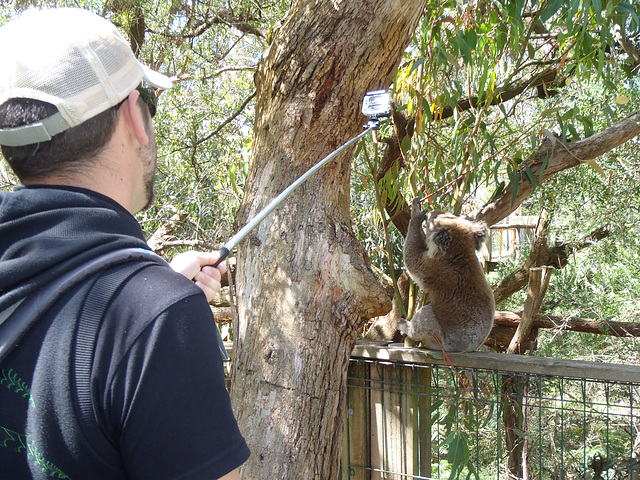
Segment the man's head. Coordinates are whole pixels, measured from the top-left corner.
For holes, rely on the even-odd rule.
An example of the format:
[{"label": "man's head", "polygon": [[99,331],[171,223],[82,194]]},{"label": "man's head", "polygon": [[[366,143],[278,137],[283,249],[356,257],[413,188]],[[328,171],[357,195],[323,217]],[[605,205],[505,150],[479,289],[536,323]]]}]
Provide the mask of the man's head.
[{"label": "man's head", "polygon": [[[110,22],[86,10],[65,8],[28,12],[0,28],[0,45],[12,45],[0,50],[0,143],[3,155],[20,179],[32,183],[53,174],[63,175],[86,168],[98,155],[111,138],[117,123],[118,111],[129,96],[143,81],[157,88],[166,89],[171,87],[171,80],[139,63],[127,42]],[[148,125],[148,132],[152,135],[152,128]]]}]

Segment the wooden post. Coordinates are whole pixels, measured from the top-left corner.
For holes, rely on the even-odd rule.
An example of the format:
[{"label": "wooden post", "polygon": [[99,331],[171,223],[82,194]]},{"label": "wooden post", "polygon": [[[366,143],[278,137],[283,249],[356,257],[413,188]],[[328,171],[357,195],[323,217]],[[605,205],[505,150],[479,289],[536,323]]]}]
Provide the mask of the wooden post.
[{"label": "wooden post", "polygon": [[528,336],[547,289],[553,267],[544,266],[531,268],[529,272],[529,285],[528,292],[521,321],[511,342],[507,350],[508,354],[519,353],[524,353],[528,346],[525,341]]},{"label": "wooden post", "polygon": [[431,442],[429,413],[430,405],[430,391],[431,373],[429,368],[416,368],[410,365],[392,364],[390,365],[377,365],[371,369],[370,409],[371,441],[370,446],[371,456],[371,480],[401,480],[407,475],[414,476],[429,477],[431,473]]},{"label": "wooden post", "polygon": [[[507,447],[509,454],[509,473],[511,477],[529,480],[528,438],[527,423],[527,409],[528,381],[527,377],[520,379],[513,376],[504,376],[502,390],[506,400],[504,418]],[[521,320],[507,350],[509,354],[517,353],[522,354],[528,349],[533,350],[533,341],[530,337],[533,322],[538,312],[547,289],[553,267],[532,267],[529,272],[529,288]],[[521,436],[516,434],[517,429],[525,434]]]},{"label": "wooden post", "polygon": [[414,442],[413,475],[430,478],[432,473],[431,466],[432,445],[431,444],[431,415],[430,413],[432,400],[431,395],[431,378],[432,372],[431,368],[416,368],[414,379],[415,384],[413,394],[413,432]]},{"label": "wooden post", "polygon": [[402,395],[399,387],[394,383],[397,379],[396,366],[391,365],[377,364],[370,370],[371,378],[370,402],[371,408],[371,433],[370,437],[372,480],[380,480],[394,477],[385,472],[401,471],[402,465],[406,463],[407,453],[405,447],[411,450],[413,443],[405,444],[403,436],[403,427],[406,413],[403,408]]},{"label": "wooden post", "polygon": [[371,364],[351,361],[349,365],[347,395],[347,411],[345,423],[345,432],[343,442],[342,465],[341,475],[343,480],[370,480],[371,472],[367,469],[371,464],[370,446],[369,442],[371,417],[369,396]]}]

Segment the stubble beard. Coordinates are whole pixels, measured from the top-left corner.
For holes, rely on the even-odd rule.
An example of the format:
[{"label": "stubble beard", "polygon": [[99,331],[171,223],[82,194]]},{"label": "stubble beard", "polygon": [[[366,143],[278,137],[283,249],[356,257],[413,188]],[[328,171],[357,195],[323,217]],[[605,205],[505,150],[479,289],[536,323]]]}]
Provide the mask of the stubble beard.
[{"label": "stubble beard", "polygon": [[146,203],[142,210],[143,211],[147,210],[152,207],[156,200],[155,183],[155,177],[157,162],[157,144],[150,120],[146,125],[145,128],[150,139],[148,144],[140,147],[138,153],[141,160],[144,166],[144,174],[143,181]]}]

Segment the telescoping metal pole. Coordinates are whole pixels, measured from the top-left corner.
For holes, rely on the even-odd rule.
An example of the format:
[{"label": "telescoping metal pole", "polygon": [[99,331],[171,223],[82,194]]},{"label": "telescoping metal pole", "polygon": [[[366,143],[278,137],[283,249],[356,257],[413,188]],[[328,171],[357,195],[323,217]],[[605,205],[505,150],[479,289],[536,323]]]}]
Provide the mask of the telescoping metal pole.
[{"label": "telescoping metal pole", "polygon": [[233,236],[227,242],[219,251],[220,257],[213,266],[219,265],[229,254],[232,249],[254,228],[285,199],[297,188],[318,170],[335,157],[365,136],[369,132],[378,128],[382,118],[388,118],[390,115],[390,99],[389,95],[386,91],[382,91],[369,92],[365,97],[362,110],[364,114],[369,116],[370,120],[366,126],[364,131],[344,144],[312,167],[292,184],[277,196],[240,230]]}]

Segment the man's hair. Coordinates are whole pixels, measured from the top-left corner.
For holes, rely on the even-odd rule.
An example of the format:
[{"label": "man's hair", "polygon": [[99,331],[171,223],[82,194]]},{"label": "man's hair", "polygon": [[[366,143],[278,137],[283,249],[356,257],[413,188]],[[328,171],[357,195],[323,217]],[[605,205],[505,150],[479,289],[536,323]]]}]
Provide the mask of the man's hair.
[{"label": "man's hair", "polygon": [[[74,127],[54,136],[50,141],[16,147],[2,146],[2,154],[20,181],[36,181],[41,180],[52,174],[62,174],[75,172],[89,166],[91,162],[106,145],[114,133],[117,119],[117,111],[122,102]],[[16,127],[33,123],[57,113],[58,109],[52,104],[33,99],[13,98],[0,105],[0,128]]]}]

